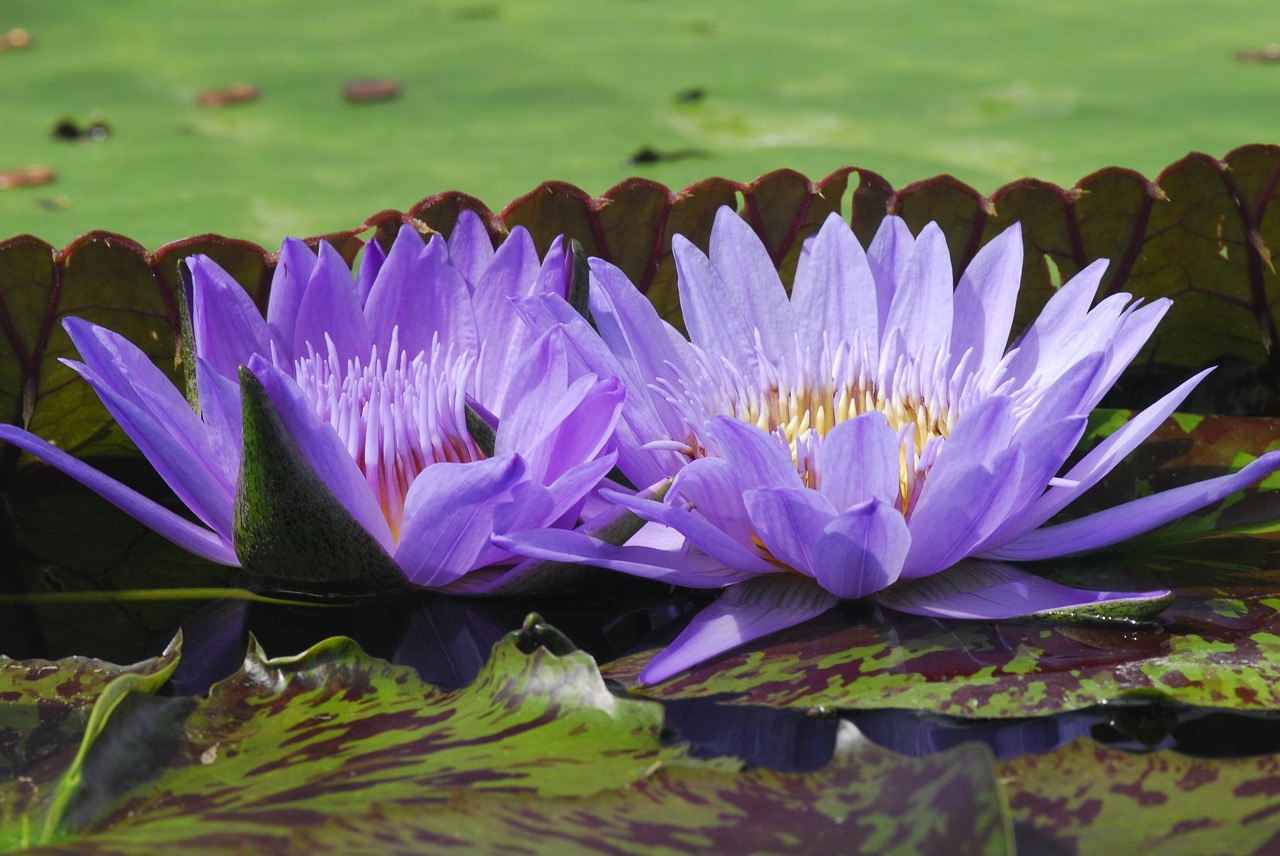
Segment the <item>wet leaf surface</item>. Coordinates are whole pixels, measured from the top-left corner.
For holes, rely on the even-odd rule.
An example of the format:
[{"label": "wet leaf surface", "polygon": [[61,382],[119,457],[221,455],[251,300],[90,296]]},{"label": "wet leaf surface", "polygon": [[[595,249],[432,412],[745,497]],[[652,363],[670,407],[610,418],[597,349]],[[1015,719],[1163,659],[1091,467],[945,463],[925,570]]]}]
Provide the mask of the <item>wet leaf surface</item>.
[{"label": "wet leaf surface", "polygon": [[1280,788],[1280,757],[1273,755],[1247,759],[1208,761],[1165,751],[1148,754],[1134,754],[1079,740],[1050,755],[1024,757],[1002,763],[999,767],[1016,827],[1019,852],[1052,854],[1114,852],[1178,854],[1268,854],[1280,847],[1280,807],[1275,800]]},{"label": "wet leaf surface", "polygon": [[68,794],[44,841],[61,852],[139,853],[182,846],[209,853],[262,847],[277,852],[420,852],[423,847],[503,849],[559,841],[570,853],[610,847],[617,852],[740,852],[743,848],[802,853],[838,845],[843,852],[1008,853],[1008,824],[989,752],[975,745],[925,759],[908,759],[864,742],[846,725],[834,760],[810,774],[744,771],[734,758],[698,760],[661,740],[662,708],[653,702],[616,697],[605,688],[591,658],[577,651],[521,650],[525,630],[501,641],[472,685],[445,693],[421,682],[413,672],[364,655],[349,639],[333,638],[294,658],[269,659],[252,647],[240,672],[214,686],[206,700],[115,693],[113,709],[94,711],[103,721],[70,767],[51,762],[10,785],[28,796],[9,804],[35,813],[24,819],[12,811],[0,831],[0,842],[35,842],[52,787]]}]

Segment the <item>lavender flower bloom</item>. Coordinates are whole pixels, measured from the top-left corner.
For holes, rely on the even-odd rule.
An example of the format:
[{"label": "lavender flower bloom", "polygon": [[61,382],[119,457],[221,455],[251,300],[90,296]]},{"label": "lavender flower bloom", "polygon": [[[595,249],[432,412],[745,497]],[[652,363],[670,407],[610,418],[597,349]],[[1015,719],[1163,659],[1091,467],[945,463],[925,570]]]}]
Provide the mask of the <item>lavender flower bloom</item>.
[{"label": "lavender flower bloom", "polygon": [[901,218],[887,217],[865,253],[842,218],[833,214],[803,249],[790,298],[756,233],[728,208],[716,215],[708,257],[679,235],[673,242],[688,341],[667,324],[616,267],[593,259],[590,304],[598,334],[556,298],[542,298],[524,309],[543,324],[565,330],[589,371],[624,378],[628,392],[619,429],[619,467],[635,484],[653,486],[636,496],[614,491],[607,496],[652,523],[621,548],[567,530],[515,533],[496,542],[530,556],[584,562],[690,587],[731,587],[650,663],[640,680],[657,682],[731,647],[819,615],[841,599],[870,596],[895,609],[932,616],[1003,618],[1061,610],[1140,610],[1143,599],[1166,604],[1169,593],[1086,592],[1064,587],[999,562],[1045,559],[1106,547],[1208,504],[1280,468],[1280,452],[1265,455],[1234,474],[1167,491],[1065,523],[1043,525],[1104,476],[1164,420],[1208,372],[1199,373],[1140,414],[1062,474],[1065,462],[1085,430],[1087,416],[1142,347],[1171,303],[1162,299],[1142,307],[1127,294],[1109,295],[1092,307],[1106,262],[1092,264],[1059,289],[1013,348],[1007,348],[1022,267],[1021,229],[1012,227],[982,248],[955,285],[944,235],[933,223],[914,238]]},{"label": "lavender flower bloom", "polygon": [[[214,562],[245,566],[274,585],[330,590],[352,569],[365,575],[356,588],[405,584],[478,592],[521,586],[540,566],[490,544],[493,530],[577,526],[588,498],[616,460],[610,446],[623,395],[617,380],[570,374],[565,345],[557,334],[535,337],[512,308],[512,301],[543,293],[566,296],[566,256],[557,240],[543,263],[524,229],[515,229],[495,254],[480,218],[466,211],[447,244],[438,234],[426,244],[412,227],[403,227],[387,255],[371,241],[356,280],[334,248],[322,243],[318,256],[297,240],[286,241],[280,255],[265,320],[242,288],[209,258],[193,256],[188,297],[199,413],[137,347],[113,332],[75,318],[64,324],[85,362],[68,362],[97,392],[107,408],[200,523],[184,519],[16,426],[0,426],[0,437],[55,465],[175,543]],[[489,449],[472,436],[478,420],[496,429]]]}]

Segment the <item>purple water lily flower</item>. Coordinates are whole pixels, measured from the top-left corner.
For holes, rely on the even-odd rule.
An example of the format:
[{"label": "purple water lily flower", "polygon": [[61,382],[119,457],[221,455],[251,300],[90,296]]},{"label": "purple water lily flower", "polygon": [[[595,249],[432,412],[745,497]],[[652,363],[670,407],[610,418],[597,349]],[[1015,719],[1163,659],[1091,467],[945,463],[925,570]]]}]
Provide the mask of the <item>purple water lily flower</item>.
[{"label": "purple water lily flower", "polygon": [[1021,230],[1016,224],[981,249],[956,284],[943,233],[932,223],[914,237],[901,219],[888,216],[865,253],[846,223],[833,214],[804,246],[789,297],[760,239],[740,217],[723,208],[715,219],[708,256],[678,235],[673,246],[688,341],[667,324],[615,266],[593,259],[590,304],[598,333],[554,297],[524,307],[531,317],[564,330],[589,371],[624,378],[628,392],[619,429],[619,467],[635,484],[652,486],[638,495],[611,492],[608,497],[652,523],[620,548],[568,531],[525,532],[497,538],[499,544],[530,556],[583,562],[689,587],[731,587],[648,665],[640,680],[657,682],[727,649],[823,613],[842,598],[872,596],[891,608],[924,615],[995,619],[1068,609],[1119,609],[1143,600],[1166,600],[1169,592],[1087,592],[1064,587],[1000,562],[1045,559],[1106,547],[1215,501],[1280,467],[1280,452],[1264,455],[1237,473],[1157,494],[1065,523],[1043,525],[1095,484],[1169,416],[1207,372],[1201,372],[1140,413],[1065,472],[1063,466],[1085,430],[1087,416],[1142,347],[1171,303],[1163,299],[1142,306],[1127,294],[1112,294],[1093,305],[1106,262],[1092,264],[1060,288],[1013,347],[1008,346],[1023,261]]},{"label": "purple water lily flower", "polygon": [[[333,247],[321,243],[318,255],[296,240],[286,241],[279,257],[265,319],[242,288],[208,257],[191,257],[189,300],[199,412],[135,345],[107,329],[73,318],[64,325],[85,362],[66,363],[92,385],[107,408],[199,522],[179,516],[16,426],[0,426],[0,436],[71,475],[168,539],[214,562],[237,566],[260,547],[276,559],[302,552],[301,562],[344,561],[346,544],[359,544],[360,562],[422,586],[479,592],[510,586],[540,564],[496,547],[488,538],[495,530],[577,526],[588,498],[616,460],[610,444],[624,395],[616,379],[570,374],[565,345],[559,334],[534,336],[512,308],[512,301],[544,293],[565,297],[567,260],[558,240],[541,262],[527,232],[517,227],[496,252],[479,217],[464,211],[448,242],[436,234],[426,243],[411,226],[403,227],[387,254],[371,241],[356,279]],[[302,477],[276,478],[268,469],[300,451]],[[301,498],[292,509],[258,496],[257,490],[291,490]],[[263,531],[260,509],[275,510],[291,531]],[[480,448],[467,419],[495,428],[490,449]],[[276,443],[257,465],[248,468],[250,443]],[[258,425],[277,428],[277,435],[256,436]]]}]

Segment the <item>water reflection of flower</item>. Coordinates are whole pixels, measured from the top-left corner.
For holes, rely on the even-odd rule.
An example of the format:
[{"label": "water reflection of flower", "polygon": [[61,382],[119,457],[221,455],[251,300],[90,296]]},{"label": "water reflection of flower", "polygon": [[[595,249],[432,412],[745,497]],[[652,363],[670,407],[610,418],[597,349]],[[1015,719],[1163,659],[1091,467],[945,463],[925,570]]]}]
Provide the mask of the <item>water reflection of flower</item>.
[{"label": "water reflection of flower", "polygon": [[[265,319],[239,284],[208,257],[191,257],[189,298],[199,412],[135,345],[109,330],[73,317],[64,325],[85,362],[68,364],[93,386],[107,408],[199,522],[189,521],[15,426],[0,426],[0,437],[62,469],[180,546],[222,564],[239,565],[246,554],[237,513],[253,513],[254,496],[236,498],[244,456],[242,387],[259,389],[346,520],[412,583],[432,587],[490,587],[536,567],[489,542],[494,529],[576,525],[588,496],[615,463],[610,444],[623,393],[615,379],[570,375],[564,345],[557,335],[534,337],[515,313],[512,302],[539,294],[566,295],[566,258],[558,240],[542,262],[525,230],[516,228],[496,252],[480,219],[468,212],[461,216],[448,242],[436,234],[427,242],[405,225],[387,254],[370,242],[356,279],[336,251],[324,243],[315,254],[300,241],[286,241],[279,257]],[[468,406],[472,417],[497,424],[492,449],[482,449],[468,428]],[[497,566],[478,584],[470,572]]]},{"label": "water reflection of flower", "polygon": [[1135,417],[1062,474],[1090,413],[1152,333],[1171,301],[1141,305],[1122,293],[1095,300],[1106,262],[1094,263],[1061,287],[1012,349],[1008,344],[1023,262],[1021,231],[1014,226],[982,248],[953,288],[950,254],[936,224],[913,236],[902,219],[887,217],[866,252],[836,214],[804,247],[789,297],[760,239],[742,219],[726,208],[716,216],[708,256],[678,236],[673,247],[688,341],[668,325],[616,267],[593,259],[590,302],[595,330],[554,296],[526,309],[539,323],[565,331],[586,369],[624,379],[628,392],[618,433],[619,467],[636,485],[669,486],[663,498],[612,491],[610,498],[653,524],[625,546],[613,547],[578,532],[541,530],[500,537],[499,544],[534,557],[584,562],[686,586],[730,588],[650,663],[641,680],[656,682],[736,645],[823,614],[842,598],[874,597],[897,610],[943,617],[1000,618],[1068,608],[1139,609],[1141,600],[1164,603],[1169,593],[1088,592],[1066,588],[1000,562],[1044,559],[1106,547],[1215,501],[1280,467],[1280,453],[1266,454],[1237,473],[1160,493],[1065,523],[1044,525],[1097,482],[1162,422],[1208,372],[1199,373]]}]

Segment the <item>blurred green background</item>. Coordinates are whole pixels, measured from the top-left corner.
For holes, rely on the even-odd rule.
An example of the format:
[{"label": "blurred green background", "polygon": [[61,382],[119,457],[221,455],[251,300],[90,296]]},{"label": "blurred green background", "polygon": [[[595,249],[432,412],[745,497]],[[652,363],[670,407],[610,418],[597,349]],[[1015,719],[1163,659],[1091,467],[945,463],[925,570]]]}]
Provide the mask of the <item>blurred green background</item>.
[{"label": "blurred green background", "polygon": [[[91,228],[118,231],[153,249],[165,242],[208,230],[276,246],[283,236],[349,229],[383,207],[404,208],[431,194],[455,188],[478,196],[496,210],[549,178],[571,182],[596,195],[629,175],[644,175],[676,189],[713,174],[744,181],[784,166],[817,178],[849,163],[877,171],[897,185],[949,172],[985,193],[1025,175],[1068,185],[1109,164],[1131,167],[1151,176],[1192,149],[1220,156],[1242,143],[1279,141],[1280,65],[1265,47],[1280,40],[1280,4],[1255,0],[994,0],[897,2],[678,0],[402,0],[378,5],[319,0],[235,0],[198,4],[139,0],[6,0],[0,7],[0,35],[21,27],[32,39],[28,47],[0,51],[0,173],[37,163],[57,173],[52,183],[0,190],[0,237],[29,231],[59,246]],[[391,77],[402,86],[399,98],[375,103],[349,103],[341,94],[344,82],[363,77]],[[198,106],[200,92],[240,81],[260,87],[258,100],[220,108]],[[55,139],[52,129],[63,120],[87,128],[98,117],[112,132],[104,141]],[[657,161],[628,162],[646,147]]]}]

